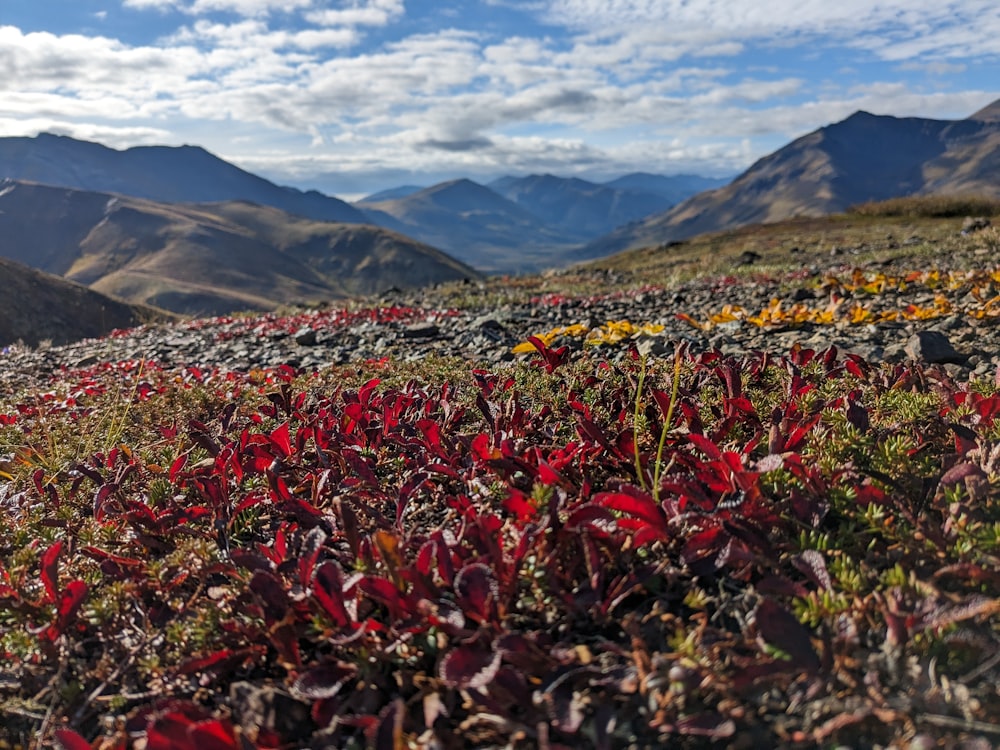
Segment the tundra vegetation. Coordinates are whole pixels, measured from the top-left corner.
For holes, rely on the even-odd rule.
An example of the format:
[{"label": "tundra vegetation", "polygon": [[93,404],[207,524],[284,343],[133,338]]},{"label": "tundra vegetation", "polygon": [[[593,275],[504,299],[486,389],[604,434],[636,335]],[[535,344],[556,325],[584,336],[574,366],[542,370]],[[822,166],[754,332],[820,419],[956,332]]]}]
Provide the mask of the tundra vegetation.
[{"label": "tundra vegetation", "polygon": [[[559,345],[573,331],[537,332],[512,363],[486,366],[455,359],[375,360],[309,373],[288,367],[242,372],[192,367],[168,371],[149,361],[105,362],[59,373],[43,386],[2,395],[0,410],[0,746],[84,748],[473,747],[927,747],[1000,741],[1000,380],[912,362],[884,364],[834,350],[792,347],[785,354],[694,352],[681,343],[660,357],[648,353],[658,330],[637,320],[602,326],[582,348]],[[900,284],[937,284],[945,301],[937,311],[893,310],[893,315],[995,315],[999,279],[989,269],[933,270],[924,262],[899,273],[815,274],[811,283],[848,285],[875,301]],[[698,327],[765,314],[724,308],[677,311]],[[813,325],[882,324],[842,306]],[[539,306],[556,301],[550,277]],[[526,280],[507,294],[539,292]],[[863,222],[889,220],[868,207]]]}]

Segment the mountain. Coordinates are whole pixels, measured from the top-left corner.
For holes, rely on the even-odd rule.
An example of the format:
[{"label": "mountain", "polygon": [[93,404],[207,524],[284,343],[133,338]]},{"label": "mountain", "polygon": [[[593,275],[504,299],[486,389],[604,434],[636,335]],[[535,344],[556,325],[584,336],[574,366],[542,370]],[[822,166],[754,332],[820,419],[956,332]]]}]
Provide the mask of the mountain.
[{"label": "mountain", "polygon": [[1000,198],[1000,100],[964,120],[952,121],[878,116],[859,111],[845,120],[819,129],[762,158],[729,184],[694,196],[669,210],[618,230],[583,247],[576,256],[579,260],[601,257],[626,249],[669,242],[716,230],[801,216],[818,216],[841,211],[854,204],[914,194],[973,192]]},{"label": "mountain", "polygon": [[535,215],[486,187],[467,179],[460,179],[432,186],[398,199],[358,203],[372,222],[395,230],[442,249],[465,263],[487,272],[525,273],[560,264],[564,253],[581,243],[581,239],[549,226]]},{"label": "mountain", "polygon": [[563,178],[545,174],[519,178],[505,177],[487,184],[489,188],[533,214],[547,224],[566,233],[568,237],[580,236],[590,239],[612,231],[616,227],[668,208],[675,203],[654,192],[616,188],[575,178]]},{"label": "mountain", "polygon": [[162,311],[113,299],[81,285],[4,258],[0,258],[0,273],[3,279],[4,293],[0,298],[0,345],[6,345],[21,341],[34,347],[44,340],[58,345],[86,338],[102,337],[115,329],[132,327],[156,321],[169,320],[172,316]]},{"label": "mountain", "polygon": [[196,146],[150,146],[116,150],[99,144],[51,134],[41,134],[35,137],[0,137],[0,177],[66,187],[89,191],[122,194],[164,202],[215,202],[233,200],[244,200],[281,209],[289,213],[317,220],[364,223],[366,219],[361,212],[341,200],[313,191],[304,192],[293,188],[280,186],[237,167]]},{"label": "mountain", "polygon": [[424,189],[423,187],[412,185],[405,185],[396,187],[385,189],[362,198],[358,203],[371,203],[397,199],[406,197]]},{"label": "mountain", "polygon": [[711,178],[688,174],[670,175],[670,176],[638,172],[628,174],[602,184],[611,188],[657,194],[666,199],[670,205],[676,204],[700,192],[721,187],[729,182],[729,178]]},{"label": "mountain", "polygon": [[272,309],[276,306],[379,292],[394,285],[402,288],[477,276],[476,272],[437,250],[378,227],[315,221],[244,201],[212,204],[168,204],[137,198],[8,180],[0,182],[0,255],[122,298],[186,314],[222,314],[244,309]]}]

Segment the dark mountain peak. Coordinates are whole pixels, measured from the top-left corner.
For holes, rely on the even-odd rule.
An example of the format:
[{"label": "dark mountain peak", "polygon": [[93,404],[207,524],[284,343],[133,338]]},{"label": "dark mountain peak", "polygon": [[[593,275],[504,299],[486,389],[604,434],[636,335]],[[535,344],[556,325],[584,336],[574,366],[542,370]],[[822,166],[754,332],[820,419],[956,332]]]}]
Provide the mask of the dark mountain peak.
[{"label": "dark mountain peak", "polygon": [[401,200],[429,201],[439,205],[446,205],[452,209],[466,211],[498,207],[502,204],[508,204],[509,201],[489,188],[466,178],[461,178],[434,185]]},{"label": "dark mountain peak", "polygon": [[982,122],[996,123],[1000,122],[1000,98],[985,107],[979,110],[967,119]]}]

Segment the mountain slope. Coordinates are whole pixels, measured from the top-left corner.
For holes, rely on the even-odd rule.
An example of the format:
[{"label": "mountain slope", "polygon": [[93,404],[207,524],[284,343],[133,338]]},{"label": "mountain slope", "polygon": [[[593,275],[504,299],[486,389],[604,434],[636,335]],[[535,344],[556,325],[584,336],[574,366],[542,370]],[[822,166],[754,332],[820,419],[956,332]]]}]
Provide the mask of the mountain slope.
[{"label": "mountain slope", "polygon": [[721,229],[800,216],[818,216],[841,211],[854,204],[912,194],[974,192],[1000,197],[1000,178],[997,170],[1000,145],[1000,102],[965,120],[955,122],[913,118],[898,118],[859,112],[841,122],[819,129],[766,156],[726,186],[694,196],[674,208],[592,242],[578,253],[578,259],[597,258],[629,248],[663,243]]},{"label": "mountain slope", "polygon": [[0,258],[0,275],[3,279],[4,293],[0,298],[0,346],[21,341],[33,347],[45,340],[57,345],[85,338],[94,338],[106,335],[115,329],[132,327],[159,320],[167,320],[172,317],[165,312],[113,299],[81,285],[4,258]]},{"label": "mountain slope", "polygon": [[41,134],[34,138],[20,137],[0,138],[0,177],[68,187],[87,191],[117,193],[166,202],[212,202],[232,200],[244,200],[275,207],[296,215],[319,220],[364,223],[365,219],[361,212],[344,202],[315,191],[304,192],[293,188],[279,186],[263,178],[245,171],[196,146],[169,147],[163,146],[135,147],[120,151],[99,144],[51,134]]},{"label": "mountain slope", "polygon": [[270,309],[283,304],[307,302],[377,292],[392,286],[405,287],[476,276],[476,272],[437,250],[379,228],[310,220],[245,202],[213,204],[166,204],[140,199],[11,181],[0,182],[0,255],[85,284],[101,292],[179,312],[191,314],[219,314],[245,309]]},{"label": "mountain slope", "polygon": [[443,250],[461,261],[484,271],[518,273],[533,271],[559,264],[563,253],[580,243],[580,238],[567,238],[564,232],[548,226],[536,216],[484,186],[466,179],[461,179],[438,184],[398,199],[358,204],[373,222],[406,234]]}]

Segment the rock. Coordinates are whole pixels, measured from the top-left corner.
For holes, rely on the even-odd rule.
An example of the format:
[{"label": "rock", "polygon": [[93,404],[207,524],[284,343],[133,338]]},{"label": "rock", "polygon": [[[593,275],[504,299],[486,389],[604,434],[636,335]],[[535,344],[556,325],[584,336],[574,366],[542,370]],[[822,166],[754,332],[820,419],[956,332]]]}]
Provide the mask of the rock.
[{"label": "rock", "polygon": [[303,327],[296,332],[293,337],[296,343],[302,346],[315,346],[317,343],[317,334],[315,330],[307,327]]},{"label": "rock", "polygon": [[739,267],[752,265],[763,258],[763,256],[756,252],[747,250],[740,254],[736,259],[734,263],[734,267]]},{"label": "rock", "polygon": [[917,332],[909,339],[904,348],[905,353],[914,360],[935,364],[963,364],[966,360],[965,356],[956,351],[947,336],[939,331],[929,330],[923,330]]},{"label": "rock", "polygon": [[962,227],[962,234],[970,234],[979,231],[988,227],[991,225],[991,221],[985,217],[966,217],[963,222]]},{"label": "rock", "polygon": [[432,338],[437,336],[441,333],[439,326],[432,324],[419,323],[410,325],[402,330],[402,337],[405,339],[419,339]]}]

